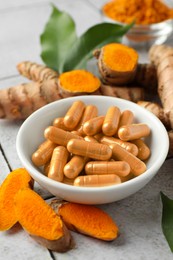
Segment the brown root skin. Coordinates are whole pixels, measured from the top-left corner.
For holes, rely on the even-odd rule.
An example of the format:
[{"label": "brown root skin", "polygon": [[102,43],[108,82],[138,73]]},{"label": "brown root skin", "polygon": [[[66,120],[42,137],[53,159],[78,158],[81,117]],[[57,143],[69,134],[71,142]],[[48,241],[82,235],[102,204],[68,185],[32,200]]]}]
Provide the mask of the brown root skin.
[{"label": "brown root skin", "polygon": [[0,188],[0,230],[3,231],[10,229],[18,220],[16,214],[15,215],[14,198],[16,194],[17,194],[19,190],[26,187],[32,189],[33,187],[34,182],[33,180],[27,171],[23,168],[19,168],[15,170],[9,173],[9,174],[3,182]]},{"label": "brown root skin", "polygon": [[173,52],[173,47],[172,47],[165,45],[155,45],[151,47],[149,51],[149,55],[151,62],[153,62],[156,66],[158,78],[158,92],[164,111],[168,116],[170,120],[171,128],[173,128],[173,92],[172,88],[173,72],[173,64],[172,60]]},{"label": "brown root skin", "polygon": [[27,188],[18,191],[14,199],[15,211],[18,221],[27,233],[30,235],[38,242],[49,249],[59,252],[65,252],[72,248],[72,238],[70,233],[63,222],[60,216],[58,216],[52,208],[35,192]]},{"label": "brown root skin", "polygon": [[137,104],[142,107],[153,113],[156,117],[158,117],[163,124],[164,124],[167,129],[170,129],[171,128],[170,123],[170,119],[168,115],[168,114],[165,113],[163,108],[158,104],[154,102],[144,101],[138,101]]},{"label": "brown root skin", "polygon": [[84,205],[75,203],[67,202],[61,202],[61,203],[55,199],[51,201],[51,206],[55,211],[57,214],[61,216],[64,222],[69,229],[75,232],[81,233],[85,235],[89,236],[106,241],[111,241],[117,238],[119,234],[119,230],[116,224],[108,214],[100,209],[94,206],[88,205]]},{"label": "brown root skin", "polygon": [[171,131],[168,131],[169,143],[169,150],[168,154],[169,156],[173,156],[173,130],[169,130]]},{"label": "brown root skin", "polygon": [[53,251],[62,253],[66,252],[75,247],[75,245],[74,241],[65,225],[63,223],[63,230],[64,236],[56,240],[52,240],[46,239],[42,237],[33,235],[30,235],[35,241],[48,249]]},{"label": "brown root skin", "polygon": [[106,85],[102,84],[101,89],[102,94],[106,96],[111,96],[121,98],[127,100],[129,100],[136,103],[138,101],[144,98],[144,90],[142,88],[138,87],[128,87],[122,86],[124,87],[118,86],[114,86]]},{"label": "brown root skin", "polygon": [[[104,83],[114,85],[123,85],[132,82],[135,76],[138,62],[138,55],[135,50],[126,46],[122,44],[109,44],[99,49],[101,50],[97,50],[94,52],[94,56],[98,59],[98,67]],[[128,68],[129,61],[127,64],[127,68],[126,69],[125,64],[123,68],[119,69],[118,67],[115,69],[111,67],[111,65],[116,67],[116,61],[114,65],[112,64],[110,65],[106,63],[106,61],[107,57],[109,61],[109,59],[108,55],[112,54],[108,52],[112,49],[111,48],[114,49],[114,53],[119,52],[121,53],[121,60],[124,53],[124,59],[127,59],[126,54],[130,56],[127,57],[132,57],[131,64],[131,69]],[[112,60],[114,60],[114,57],[112,57]],[[106,49],[109,49],[110,47],[109,51]]]},{"label": "brown root skin", "polygon": [[17,65],[17,68],[20,74],[26,77],[31,80],[36,81],[42,82],[46,80],[50,80],[53,79],[58,78],[59,75],[58,72],[55,71],[43,65],[38,64],[34,62],[27,61],[23,61]]}]

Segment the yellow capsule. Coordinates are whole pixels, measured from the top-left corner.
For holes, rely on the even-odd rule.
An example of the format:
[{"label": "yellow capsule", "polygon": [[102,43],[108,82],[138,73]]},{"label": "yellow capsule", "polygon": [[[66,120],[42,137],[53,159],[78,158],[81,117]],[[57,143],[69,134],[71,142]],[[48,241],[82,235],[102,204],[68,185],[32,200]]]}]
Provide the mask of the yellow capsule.
[{"label": "yellow capsule", "polygon": [[124,110],[121,114],[119,123],[118,128],[120,128],[120,127],[125,125],[132,124],[134,120],[134,115],[132,111],[128,110]]},{"label": "yellow capsule", "polygon": [[95,135],[101,132],[102,130],[102,125],[104,120],[104,116],[99,116],[94,118],[93,118],[85,122],[83,126],[83,131],[85,134],[90,136]]},{"label": "yellow capsule", "polygon": [[74,181],[74,179],[70,179],[65,176],[64,177],[62,182],[65,184],[72,185],[73,185]]},{"label": "yellow capsule", "polygon": [[96,106],[94,105],[87,105],[85,109],[81,119],[78,125],[76,130],[82,135],[84,134],[83,129],[83,124],[87,121],[97,116],[98,114],[98,110]]},{"label": "yellow capsule", "polygon": [[130,142],[123,141],[117,138],[111,137],[103,136],[100,140],[101,143],[109,145],[109,144],[113,144],[116,143],[120,145],[129,152],[136,156],[138,155],[138,147],[134,144]]},{"label": "yellow capsule", "polygon": [[73,102],[73,103],[67,112],[64,117],[64,125],[69,128],[72,129],[74,129],[76,127],[80,120],[82,116],[85,106],[85,104],[81,101],[80,100]]},{"label": "yellow capsule", "polygon": [[86,163],[89,159],[86,157],[81,156],[77,155],[74,155],[69,162],[65,165],[64,170],[64,174],[67,178],[72,179],[73,179],[78,176],[83,169]]},{"label": "yellow capsule", "polygon": [[98,141],[92,136],[86,136],[85,135],[84,140],[88,142],[93,142],[98,143]]},{"label": "yellow capsule", "polygon": [[115,174],[119,176],[119,177],[123,176],[127,176],[130,172],[130,167],[128,163],[124,161],[90,161],[92,162],[88,162],[85,166],[85,171],[87,175],[96,175],[111,174]]},{"label": "yellow capsule", "polygon": [[118,136],[121,140],[126,141],[134,140],[137,139],[148,136],[150,133],[150,129],[147,124],[144,124],[141,123],[137,124],[131,124],[120,127],[118,131]]},{"label": "yellow capsule", "polygon": [[99,142],[100,142],[101,138],[104,136],[102,132],[99,133],[95,135],[94,136],[95,139]]},{"label": "yellow capsule", "polygon": [[46,164],[50,159],[52,155],[54,149],[57,145],[54,143],[48,140],[47,140],[43,142],[33,154],[32,157],[32,161],[34,164],[34,165],[38,166],[42,166]]},{"label": "yellow capsule", "polygon": [[146,144],[142,139],[135,139],[137,140],[133,140],[132,143],[134,143],[138,148],[138,153],[137,157],[141,160],[143,160],[143,161],[148,159],[151,153],[150,149],[149,148]]},{"label": "yellow capsule", "polygon": [[135,176],[137,176],[145,172],[147,168],[146,167],[145,163],[135,156],[127,151],[127,150],[123,148],[118,144],[111,144],[109,145],[112,150],[112,158],[116,160],[121,160],[125,161],[130,165],[131,171]]},{"label": "yellow capsule", "polygon": [[108,110],[105,116],[105,117],[102,127],[102,132],[107,136],[111,136],[115,135],[115,134],[117,131],[120,117],[121,113],[119,108],[114,106],[111,106]]},{"label": "yellow capsule", "polygon": [[108,145],[100,144],[101,143],[88,142],[84,140],[71,139],[68,143],[67,146],[68,151],[74,154],[82,156],[87,157],[98,160],[108,160],[111,158],[112,152],[112,151]]},{"label": "yellow capsule", "polygon": [[76,135],[72,133],[59,128],[52,126],[50,126],[45,129],[44,134],[45,138],[46,138],[53,142],[54,143],[58,144],[59,145],[66,146],[69,140],[72,139],[84,139],[78,135]]},{"label": "yellow capsule", "polygon": [[62,117],[58,117],[60,118],[55,118],[53,122],[53,126],[55,126],[56,127],[64,130],[67,131],[72,130],[70,129],[64,125],[64,118]]},{"label": "yellow capsule", "polygon": [[48,173],[48,177],[56,181],[62,182],[63,181],[64,173],[64,167],[67,162],[69,154],[69,153],[66,148],[62,146],[59,146],[55,148],[53,152],[50,164],[49,172]]},{"label": "yellow capsule", "polygon": [[45,176],[46,175],[47,177],[50,167],[50,162],[49,162],[45,164],[43,168],[43,172]]},{"label": "yellow capsule", "polygon": [[74,186],[89,187],[94,187],[107,186],[111,185],[120,184],[121,182],[121,181],[120,177],[114,174],[109,174],[111,175],[96,175],[78,176],[74,181]]}]

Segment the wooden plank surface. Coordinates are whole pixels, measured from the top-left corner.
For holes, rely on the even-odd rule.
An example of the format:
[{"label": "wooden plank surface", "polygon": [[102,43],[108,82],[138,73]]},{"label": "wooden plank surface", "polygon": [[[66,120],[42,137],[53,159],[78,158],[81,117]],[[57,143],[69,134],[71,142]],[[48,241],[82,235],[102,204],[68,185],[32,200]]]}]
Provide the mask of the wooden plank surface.
[{"label": "wooden plank surface", "polygon": [[[120,235],[118,239],[113,242],[109,243],[90,238],[76,233],[72,233],[76,242],[76,247],[72,250],[65,254],[53,253],[34,242],[22,229],[19,225],[14,226],[10,231],[4,232],[0,232],[0,260],[21,260],[25,259],[44,260],[55,259],[60,260],[83,259],[106,260],[104,259],[115,260],[132,260],[157,260],[155,259],[168,260],[172,259],[172,255],[163,235],[161,228],[161,205],[159,193],[161,189],[167,195],[172,196],[172,174],[173,158],[166,161],[155,178],[144,188],[140,191],[126,199],[118,202],[99,206],[111,215],[120,228]],[[16,69],[16,64],[24,60],[29,60],[42,63],[39,55],[41,50],[39,41],[39,37],[51,12],[50,2],[47,0],[8,0],[4,1],[0,1],[0,89],[16,85],[28,81],[19,75]],[[54,0],[53,3],[59,8],[69,13],[75,21],[78,35],[82,34],[86,29],[95,24],[103,21],[99,9],[106,0],[97,0],[93,1],[89,0]],[[0,184],[11,170],[15,169],[22,166],[16,151],[16,137],[22,122],[13,122],[6,120],[0,120]],[[140,54],[140,61],[144,62],[148,62],[147,49],[143,46],[138,49]],[[51,194],[44,190],[37,184],[35,184],[35,190],[45,199],[50,198]],[[172,44],[171,40],[167,42]]]}]

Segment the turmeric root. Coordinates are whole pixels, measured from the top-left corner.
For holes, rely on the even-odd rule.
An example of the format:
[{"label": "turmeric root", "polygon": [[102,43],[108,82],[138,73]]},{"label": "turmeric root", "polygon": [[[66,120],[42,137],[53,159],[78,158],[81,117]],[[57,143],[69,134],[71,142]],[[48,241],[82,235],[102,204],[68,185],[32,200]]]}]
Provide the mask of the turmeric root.
[{"label": "turmeric root", "polygon": [[120,98],[132,101],[136,103],[138,101],[144,99],[144,92],[143,88],[137,87],[124,87],[126,86],[121,87],[105,85],[102,84],[101,89],[101,93],[106,96],[111,96]]},{"label": "turmeric root", "polygon": [[98,60],[98,66],[104,82],[107,84],[121,85],[126,84],[132,82],[135,76],[138,62],[138,54],[134,49],[129,47],[122,44],[115,43],[111,43],[111,44],[106,45],[99,50],[94,51],[94,55]]},{"label": "turmeric root", "polygon": [[146,92],[151,95],[156,95],[157,93],[157,88],[158,84],[157,75],[156,66],[153,64],[142,64],[138,63],[137,68],[137,70],[132,84],[134,84],[135,83],[141,87],[143,87]]},{"label": "turmeric root", "polygon": [[166,112],[169,118],[170,118],[171,128],[173,128],[173,90],[172,86],[173,74],[173,47],[171,47],[163,45],[155,45],[150,48],[149,54],[150,58],[150,59],[156,66],[157,70],[158,82],[158,92],[165,114]]},{"label": "turmeric root", "polygon": [[19,168],[11,172],[6,178],[2,184],[0,188],[0,231],[4,231],[10,229],[18,220],[18,219],[15,213],[14,201],[14,197],[17,192],[21,189],[26,187],[31,188],[33,187],[33,180],[30,176],[28,172],[23,168]]},{"label": "turmeric root", "polygon": [[169,130],[171,131],[168,131],[169,143],[169,151],[168,155],[171,156],[173,156],[173,130]]},{"label": "turmeric root", "polygon": [[168,116],[164,111],[163,109],[158,103],[146,101],[138,101],[137,104],[142,107],[153,113],[156,117],[158,117],[163,124],[164,124],[167,129],[170,129],[170,120]]},{"label": "turmeric root", "polygon": [[119,231],[117,225],[109,215],[100,209],[94,206],[74,203],[69,202],[65,203],[63,203],[59,205],[59,201],[55,199],[51,201],[51,206],[55,211],[57,214],[61,216],[63,220],[66,225],[70,230],[84,234],[95,238],[107,241],[110,241],[116,239]]},{"label": "turmeric root", "polygon": [[42,82],[46,80],[55,79],[53,78],[58,78],[59,73],[43,65],[40,65],[36,63],[27,61],[25,61],[20,63],[17,66],[17,68],[20,74],[26,77],[31,80],[36,81]]},{"label": "turmeric root", "polygon": [[19,222],[26,231],[39,243],[49,249],[55,251],[60,252],[64,252],[70,249],[72,245],[72,239],[70,233],[64,224],[61,219],[47,203],[35,192],[30,189],[26,188],[27,189],[21,189],[16,195],[14,200],[15,204],[15,209],[17,218]]}]

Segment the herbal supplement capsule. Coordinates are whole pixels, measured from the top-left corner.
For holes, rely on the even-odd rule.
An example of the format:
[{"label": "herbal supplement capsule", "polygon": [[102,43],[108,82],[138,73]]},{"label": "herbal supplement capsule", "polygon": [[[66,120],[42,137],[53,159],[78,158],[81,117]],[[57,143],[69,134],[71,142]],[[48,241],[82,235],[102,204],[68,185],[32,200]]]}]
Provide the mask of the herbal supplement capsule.
[{"label": "herbal supplement capsule", "polygon": [[83,129],[83,124],[87,121],[95,117],[97,117],[98,113],[98,110],[96,106],[94,105],[88,105],[86,106],[81,119],[78,125],[76,130],[79,131],[79,132],[82,136],[84,134]]},{"label": "herbal supplement capsule", "polygon": [[93,118],[84,123],[83,128],[84,133],[87,135],[95,135],[101,132],[102,130],[102,125],[104,120],[104,116],[100,116]]},{"label": "herbal supplement capsule", "polygon": [[45,164],[43,168],[43,172],[45,176],[46,175],[47,177],[50,167],[50,162],[49,162]]},{"label": "herbal supplement capsule", "polygon": [[77,155],[74,155],[71,159],[64,167],[64,174],[67,178],[72,179],[77,177],[83,169],[86,163],[89,159],[89,158]]},{"label": "herbal supplement capsule", "polygon": [[85,166],[85,171],[87,175],[96,175],[111,174],[115,174],[119,176],[119,177],[123,176],[127,176],[130,172],[130,167],[128,163],[124,161],[90,161],[92,162],[88,162]]},{"label": "herbal supplement capsule", "polygon": [[126,141],[133,140],[148,136],[150,133],[150,127],[149,129],[148,125],[144,124],[140,123],[142,124],[131,124],[120,127],[118,131],[118,136],[121,140]]},{"label": "herbal supplement capsule", "polygon": [[67,146],[68,151],[74,154],[83,156],[98,160],[108,160],[111,158],[112,152],[111,148],[107,145],[101,144],[100,143],[88,142],[84,140],[71,139],[68,143]]},{"label": "herbal supplement capsule", "polygon": [[105,135],[110,136],[116,135],[115,134],[118,128],[119,121],[121,113],[119,108],[114,106],[113,106],[109,108],[105,116],[105,117],[102,127],[102,131]]},{"label": "herbal supplement capsule", "polygon": [[132,111],[128,110],[124,110],[121,114],[118,127],[119,128],[122,126],[130,124],[132,124],[134,120],[134,115]]},{"label": "herbal supplement capsule", "polygon": [[63,180],[64,174],[63,169],[64,171],[64,167],[67,162],[69,154],[69,153],[66,148],[62,146],[59,146],[55,148],[53,152],[50,164],[49,172],[48,173],[48,177],[56,181],[62,182]]},{"label": "herbal supplement capsule", "polygon": [[112,150],[112,158],[116,160],[121,160],[125,161],[130,165],[131,171],[135,176],[137,176],[145,172],[146,171],[146,167],[145,163],[135,156],[123,148],[118,144],[111,144],[109,145]]},{"label": "herbal supplement capsule", "polygon": [[121,181],[120,177],[114,174],[109,174],[111,175],[93,175],[81,176],[77,177],[74,181],[74,186],[92,187],[96,187],[112,185],[121,183]]},{"label": "herbal supplement capsule", "polygon": [[62,117],[58,117],[60,118],[55,118],[53,122],[53,126],[55,126],[56,127],[64,130],[67,131],[70,129],[68,128],[64,125],[64,118]]},{"label": "herbal supplement capsule", "polygon": [[54,143],[58,144],[59,145],[66,146],[69,140],[72,139],[81,139],[83,138],[78,135],[76,135],[72,133],[59,128],[57,128],[53,126],[50,126],[45,129],[44,134],[45,138],[46,138],[53,142]]},{"label": "herbal supplement capsule", "polygon": [[34,165],[38,166],[42,166],[46,164],[50,159],[52,155],[54,149],[57,145],[54,143],[48,140],[47,140],[43,142],[33,154],[32,157],[32,161],[34,164]]},{"label": "herbal supplement capsule", "polygon": [[74,129],[76,127],[80,120],[82,116],[85,106],[85,104],[81,101],[80,100],[73,102],[73,103],[67,112],[64,117],[64,125],[69,128],[72,129]]},{"label": "herbal supplement capsule", "polygon": [[138,154],[137,156],[139,159],[144,161],[144,160],[148,159],[151,153],[150,149],[149,148],[142,139],[135,139],[137,140],[133,140],[132,143],[134,143],[138,148]]},{"label": "herbal supplement capsule", "polygon": [[93,142],[98,143],[98,141],[92,136],[86,136],[85,135],[84,140],[88,142]]},{"label": "herbal supplement capsule", "polygon": [[138,155],[138,147],[134,144],[129,142],[123,141],[117,138],[111,137],[103,136],[100,140],[101,143],[109,145],[109,144],[113,144],[116,143],[120,145],[124,148],[129,152],[136,156]]}]

